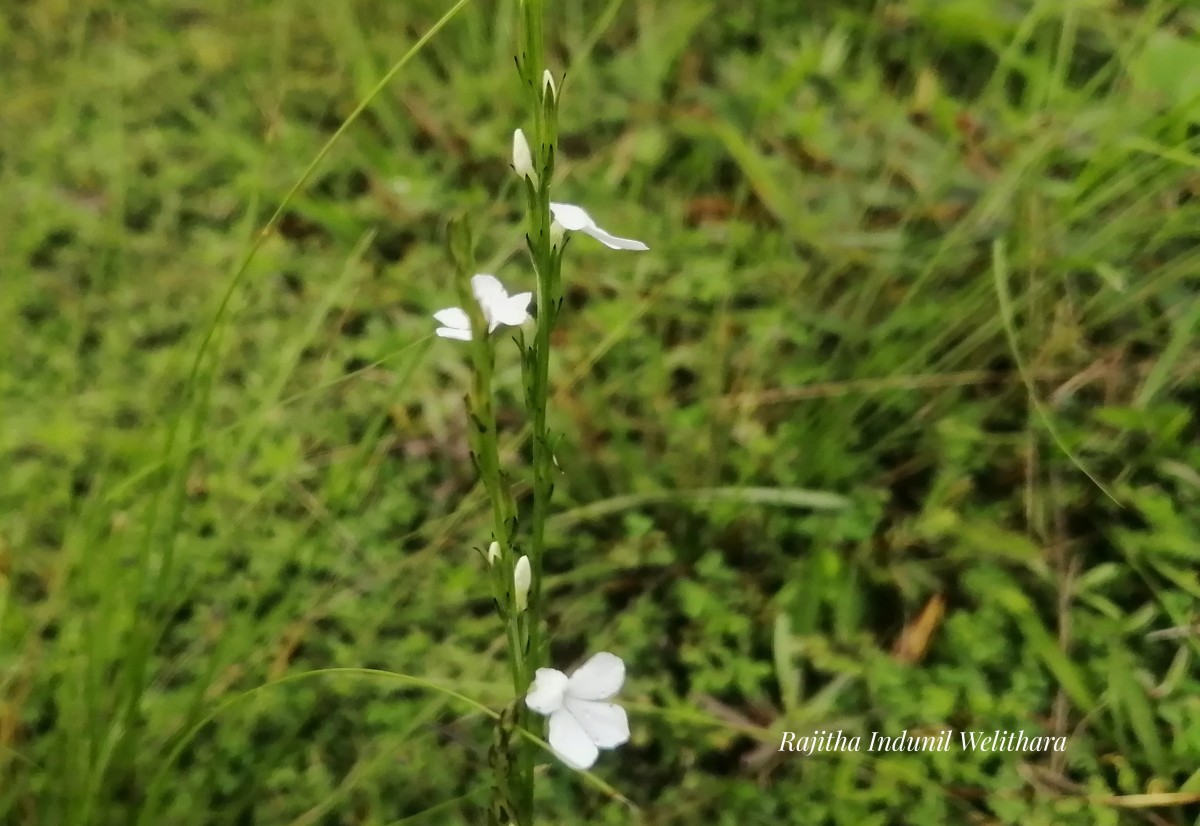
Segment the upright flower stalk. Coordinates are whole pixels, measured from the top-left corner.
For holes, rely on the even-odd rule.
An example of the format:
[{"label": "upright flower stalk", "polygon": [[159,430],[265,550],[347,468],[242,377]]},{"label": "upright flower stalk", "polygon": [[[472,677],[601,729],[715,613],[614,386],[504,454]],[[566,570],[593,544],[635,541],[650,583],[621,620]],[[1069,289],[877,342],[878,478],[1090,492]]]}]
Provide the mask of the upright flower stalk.
[{"label": "upright flower stalk", "polygon": [[[516,62],[533,123],[529,138],[519,127],[512,135],[512,168],[521,181],[526,207],[527,245],[536,280],[536,327],[531,344],[519,329],[528,319],[529,292],[510,294],[494,275],[475,273],[470,229],[464,220],[451,225],[449,244],[460,305],[435,312],[438,337],[470,343],[473,379],[468,399],[471,453],[491,505],[493,530],[484,558],[497,611],[505,626],[511,674],[517,699],[501,713],[488,759],[494,778],[488,824],[532,826],[535,747],[516,733],[530,728],[530,711],[546,717],[549,745],[564,763],[576,769],[589,769],[601,751],[621,746],[631,736],[625,711],[612,701],[625,679],[624,661],[607,651],[595,655],[570,676],[546,665],[548,649],[542,585],[546,542],[545,528],[558,469],[548,423],[550,340],[562,306],[561,263],[567,232],[583,232],[613,250],[646,250],[645,243],[607,233],[582,207],[550,200],[556,153],[559,88],[545,66],[542,23],[544,0],[521,0],[521,40]],[[532,424],[532,506],[527,524],[519,525],[510,482],[500,462],[492,385],[495,350],[490,334],[502,326],[518,328],[525,401]]]},{"label": "upright flower stalk", "polygon": [[[474,249],[469,224],[465,218],[451,223],[448,239],[449,253],[455,267],[455,286],[462,307],[439,311],[435,317],[442,326],[437,332],[442,337],[469,341],[472,366],[472,385],[465,401],[470,420],[469,437],[472,458],[492,506],[493,538],[483,555],[487,565],[496,609],[505,625],[511,674],[515,691],[519,697],[529,684],[532,672],[525,656],[528,645],[527,613],[523,610],[528,584],[521,586],[521,578],[528,580],[528,562],[515,553],[517,528],[516,508],[507,477],[500,462],[492,381],[496,351],[489,334],[501,323],[520,323],[510,300],[493,275],[471,274],[474,269]],[[516,728],[524,725],[525,707],[515,702],[499,717],[489,759],[494,778],[492,800],[489,809],[489,826],[502,826],[514,821],[522,826],[532,823],[532,772],[526,775],[523,764],[513,760],[514,751],[523,756],[522,743],[513,735]]]},{"label": "upright flower stalk", "polygon": [[524,178],[528,232],[527,243],[537,280],[536,294],[537,322],[533,345],[525,352],[524,371],[528,407],[532,418],[533,507],[530,532],[530,563],[533,572],[530,603],[530,657],[535,662],[541,662],[543,640],[541,630],[541,585],[545,544],[545,526],[553,484],[554,467],[551,440],[547,424],[549,385],[550,336],[557,320],[561,302],[560,279],[561,250],[552,237],[549,187],[553,176],[557,109],[557,98],[543,82],[541,73],[533,74],[541,64],[541,3],[529,0],[525,7],[527,30],[540,33],[536,45],[536,59],[529,56],[535,49],[534,41],[527,37],[529,51],[524,62],[523,82],[533,104],[535,129],[532,150],[535,174]]},{"label": "upright flower stalk", "polygon": [[[553,452],[547,422],[549,387],[550,336],[560,308],[559,269],[561,254],[554,246],[551,229],[550,188],[553,176],[557,127],[557,94],[545,66],[543,24],[544,0],[524,0],[520,9],[523,46],[516,60],[524,96],[533,119],[531,147],[519,129],[514,136],[514,169],[527,159],[533,163],[532,174],[521,175],[526,198],[527,244],[536,277],[536,328],[533,345],[523,353],[523,371],[527,406],[532,418],[532,450],[533,494],[528,557],[529,591],[524,616],[529,639],[523,668],[529,680],[544,661],[545,650],[542,589],[546,523],[553,486]],[[533,820],[534,752],[531,744],[523,742],[518,746],[517,772],[520,789],[516,803],[519,814]],[[516,723],[525,729],[529,725],[529,710],[521,702]]]},{"label": "upright flower stalk", "polygon": [[506,476],[500,464],[497,428],[492,386],[495,350],[489,335],[495,323],[493,305],[486,302],[499,287],[493,276],[478,274],[468,277],[473,270],[473,246],[469,223],[463,218],[451,225],[450,252],[455,263],[457,291],[469,321],[473,384],[465,403],[470,415],[469,437],[472,456],[492,507],[494,537],[487,553],[498,609],[509,618],[510,659],[514,685],[519,692],[530,675],[524,663],[518,612],[514,610],[510,587],[517,560],[514,548],[517,529],[516,508]]}]

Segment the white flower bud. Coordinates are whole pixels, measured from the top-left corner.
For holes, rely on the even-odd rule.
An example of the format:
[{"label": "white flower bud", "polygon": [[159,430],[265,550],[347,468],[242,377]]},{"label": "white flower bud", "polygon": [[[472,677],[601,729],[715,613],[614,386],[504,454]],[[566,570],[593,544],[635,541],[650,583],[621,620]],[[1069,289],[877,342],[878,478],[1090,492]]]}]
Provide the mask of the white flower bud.
[{"label": "white flower bud", "polygon": [[518,128],[513,133],[512,164],[515,171],[520,177],[527,178],[536,185],[538,177],[534,169],[530,148],[522,130]]},{"label": "white flower bud", "polygon": [[552,100],[556,102],[557,96],[557,89],[552,75],[548,69],[544,71],[543,78],[543,94],[544,98],[548,94]]},{"label": "white flower bud", "polygon": [[500,544],[496,541],[492,541],[489,546],[486,557],[489,565],[493,565],[500,556]]},{"label": "white flower bud", "polygon": [[525,611],[528,603],[528,595],[531,583],[531,570],[528,557],[523,555],[516,563],[514,571],[514,596],[515,606],[518,613]]}]

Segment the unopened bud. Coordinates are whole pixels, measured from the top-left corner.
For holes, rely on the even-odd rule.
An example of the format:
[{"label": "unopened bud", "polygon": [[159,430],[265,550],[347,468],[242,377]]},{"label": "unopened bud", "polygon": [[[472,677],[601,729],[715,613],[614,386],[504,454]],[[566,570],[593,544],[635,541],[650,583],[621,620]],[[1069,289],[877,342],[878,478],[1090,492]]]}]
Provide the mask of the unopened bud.
[{"label": "unopened bud", "polygon": [[489,565],[494,565],[495,561],[500,557],[501,550],[498,541],[492,541],[489,546],[486,555],[487,561]]},{"label": "unopened bud", "polygon": [[552,75],[548,69],[543,73],[543,97],[549,96],[552,100],[556,102],[557,96],[557,89]]},{"label": "unopened bud", "polygon": [[528,602],[528,595],[531,583],[531,570],[528,557],[523,555],[518,560],[514,569],[514,598],[516,610],[520,613],[526,610]]},{"label": "unopened bud", "polygon": [[522,130],[518,128],[513,132],[512,164],[515,171],[520,177],[527,178],[536,185],[537,181],[537,174],[534,169],[530,148]]}]

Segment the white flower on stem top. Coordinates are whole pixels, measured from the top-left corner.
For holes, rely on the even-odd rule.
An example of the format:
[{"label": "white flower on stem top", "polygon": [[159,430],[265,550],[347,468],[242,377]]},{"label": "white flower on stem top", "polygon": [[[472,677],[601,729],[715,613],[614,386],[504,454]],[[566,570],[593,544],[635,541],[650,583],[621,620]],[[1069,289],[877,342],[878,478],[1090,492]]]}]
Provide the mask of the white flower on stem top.
[{"label": "white flower on stem top", "polygon": [[637,240],[617,237],[600,228],[587,212],[579,206],[553,202],[549,205],[554,221],[564,229],[570,231],[581,231],[612,249],[621,250],[644,251],[649,249],[645,243]]},{"label": "white flower on stem top", "polygon": [[595,763],[600,749],[612,749],[627,742],[630,736],[627,714],[623,708],[609,701],[620,689],[625,679],[625,665],[620,658],[610,652],[601,652],[593,656],[569,677],[557,669],[539,668],[526,697],[526,705],[533,711],[549,717],[548,741],[557,756],[574,769],[588,769]]},{"label": "white flower on stem top", "polygon": [[[510,296],[498,280],[491,274],[477,274],[472,277],[472,290],[482,309],[490,333],[501,325],[518,326],[529,319],[528,307],[532,297],[532,292],[525,292]],[[435,331],[439,337],[468,341],[472,338],[469,316],[462,308],[452,307],[435,312],[433,316],[442,326]]]}]

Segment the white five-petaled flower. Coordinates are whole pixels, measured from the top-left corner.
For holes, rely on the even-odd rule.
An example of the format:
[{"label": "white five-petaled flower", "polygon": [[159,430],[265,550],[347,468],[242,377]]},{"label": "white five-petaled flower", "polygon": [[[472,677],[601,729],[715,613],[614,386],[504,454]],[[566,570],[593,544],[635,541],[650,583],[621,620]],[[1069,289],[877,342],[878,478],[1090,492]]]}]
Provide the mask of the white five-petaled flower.
[{"label": "white five-petaled flower", "polygon": [[581,231],[612,249],[642,251],[650,249],[645,243],[637,240],[617,237],[600,228],[585,210],[575,205],[551,202],[549,205],[554,221],[564,229],[570,231]]},{"label": "white five-petaled flower", "polygon": [[[491,274],[475,274],[471,280],[473,292],[482,309],[490,333],[501,325],[518,326],[529,319],[528,307],[532,297],[532,292],[525,292],[510,296],[498,280]],[[442,326],[435,331],[439,337],[468,341],[472,338],[469,316],[461,307],[451,307],[434,313],[434,317]]]},{"label": "white five-petaled flower", "polygon": [[532,580],[529,560],[526,555],[522,555],[515,564],[514,571],[514,597],[516,609],[518,613],[525,611],[528,603],[528,595]]},{"label": "white five-petaled flower", "polygon": [[557,669],[539,668],[526,697],[526,704],[531,710],[549,717],[548,741],[557,756],[568,765],[577,769],[588,769],[595,763],[600,749],[612,749],[627,742],[630,736],[627,714],[623,708],[609,701],[620,689],[625,679],[625,666],[620,658],[610,652],[601,652],[593,656],[569,677]]}]

